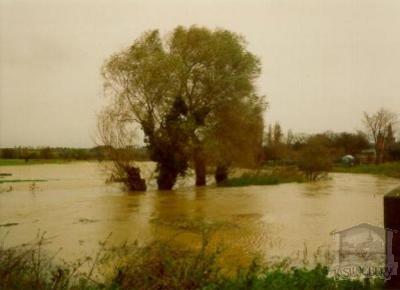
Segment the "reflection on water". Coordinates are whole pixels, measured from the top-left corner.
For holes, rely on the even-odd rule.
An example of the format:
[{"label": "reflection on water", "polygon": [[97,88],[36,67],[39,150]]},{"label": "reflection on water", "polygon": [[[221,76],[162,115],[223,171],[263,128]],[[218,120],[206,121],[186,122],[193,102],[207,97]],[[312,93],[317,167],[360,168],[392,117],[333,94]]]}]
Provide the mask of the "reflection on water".
[{"label": "reflection on water", "polygon": [[200,223],[210,223],[219,226],[215,239],[234,249],[237,255],[258,251],[268,257],[279,256],[289,256],[304,249],[305,244],[311,251],[321,246],[331,247],[335,244],[330,233],[335,230],[343,229],[363,222],[379,225],[383,225],[383,194],[398,185],[398,180],[378,176],[347,174],[331,174],[330,180],[309,184],[285,184],[274,186],[254,186],[235,188],[217,188],[212,186],[204,188],[183,187],[170,192],[159,192],[154,190],[141,194],[124,193],[116,186],[104,184],[104,175],[97,163],[79,162],[80,163],[5,167],[1,167],[1,171],[14,174],[10,179],[45,179],[49,181],[35,184],[38,190],[32,191],[30,183],[13,183],[13,192],[4,192],[0,194],[0,225],[17,223],[8,227],[0,226],[0,236],[7,234],[6,245],[14,245],[31,240],[39,230],[46,231],[53,241],[50,247],[54,249],[63,248],[61,255],[72,257],[96,249],[98,241],[112,233],[111,240],[114,242],[138,240],[143,243],[156,238],[174,238],[186,243],[192,243]]}]

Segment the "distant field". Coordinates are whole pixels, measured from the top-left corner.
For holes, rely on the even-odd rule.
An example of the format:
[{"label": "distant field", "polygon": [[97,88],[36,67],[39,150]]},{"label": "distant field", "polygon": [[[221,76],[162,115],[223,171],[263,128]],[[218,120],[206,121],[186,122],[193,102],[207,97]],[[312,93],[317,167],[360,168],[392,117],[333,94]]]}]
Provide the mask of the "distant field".
[{"label": "distant field", "polygon": [[400,162],[391,162],[389,163],[385,163],[377,165],[374,164],[360,165],[355,166],[351,167],[335,167],[333,171],[335,172],[354,173],[363,173],[370,174],[383,175],[391,177],[400,178]]},{"label": "distant field", "polygon": [[0,166],[8,166],[27,165],[46,164],[60,164],[70,162],[70,161],[58,159],[34,159],[25,161],[25,159],[0,159]]},{"label": "distant field", "polygon": [[0,184],[9,183],[13,183],[30,182],[28,183],[37,182],[45,182],[49,180],[41,179],[6,179],[4,180],[0,179]]}]

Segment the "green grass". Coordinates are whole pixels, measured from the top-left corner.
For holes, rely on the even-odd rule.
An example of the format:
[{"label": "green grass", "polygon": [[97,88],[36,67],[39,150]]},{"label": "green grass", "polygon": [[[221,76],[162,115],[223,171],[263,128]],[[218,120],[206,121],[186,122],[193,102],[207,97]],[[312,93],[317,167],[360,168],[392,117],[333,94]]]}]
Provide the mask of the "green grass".
[{"label": "green grass", "polygon": [[8,166],[27,165],[47,164],[60,164],[70,162],[65,160],[59,159],[30,159],[26,161],[24,160],[26,159],[0,159],[0,166]]},{"label": "green grass", "polygon": [[279,177],[275,176],[270,176],[242,175],[244,176],[233,178],[231,178],[221,183],[220,186],[227,187],[238,187],[242,186],[259,185],[274,185],[282,183],[282,181]]},{"label": "green grass", "polygon": [[400,162],[392,162],[388,163],[384,163],[376,165],[374,164],[357,165],[352,167],[336,167],[332,170],[335,172],[352,173],[362,173],[369,174],[382,175],[391,177],[400,178]]},{"label": "green grass", "polygon": [[37,241],[10,248],[5,248],[4,243],[0,243],[0,289],[33,289],[44,290],[51,289],[55,290],[62,289],[86,290],[105,289],[122,290],[135,289],[196,290],[231,290],[235,289],[252,290],[268,289],[273,290],[300,290],[323,289],[327,290],[376,289],[382,289],[382,280],[377,278],[368,280],[339,280],[329,275],[329,269],[321,264],[310,268],[302,267],[290,267],[285,260],[270,266],[259,258],[255,258],[245,266],[233,266],[235,271],[228,271],[223,265],[221,258],[222,252],[219,247],[211,247],[207,235],[201,236],[202,243],[197,247],[189,249],[169,242],[156,241],[142,247],[137,243],[125,244],[118,246],[108,246],[106,242],[100,242],[101,249],[93,256],[82,258],[72,262],[55,262],[54,255],[49,255],[43,247],[50,241],[39,235]]},{"label": "green grass", "polygon": [[227,187],[237,187],[255,185],[275,185],[283,183],[300,182],[304,182],[304,177],[296,168],[292,167],[278,167],[265,171],[250,173],[246,173],[239,177],[231,178],[221,183],[220,186]]}]

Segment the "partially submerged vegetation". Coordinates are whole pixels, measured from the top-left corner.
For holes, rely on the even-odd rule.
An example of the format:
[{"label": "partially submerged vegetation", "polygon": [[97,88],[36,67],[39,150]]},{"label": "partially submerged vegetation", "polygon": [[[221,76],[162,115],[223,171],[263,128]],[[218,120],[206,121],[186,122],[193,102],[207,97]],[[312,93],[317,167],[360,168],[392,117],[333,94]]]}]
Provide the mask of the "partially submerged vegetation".
[{"label": "partially submerged vegetation", "polygon": [[391,163],[372,164],[368,164],[358,165],[350,167],[343,167],[345,166],[336,167],[332,170],[335,172],[352,173],[362,173],[380,175],[388,176],[389,177],[400,178],[400,162],[389,162]]},{"label": "partially submerged vegetation", "polygon": [[[157,185],[159,190],[171,190],[179,177],[186,175],[189,165],[193,167],[196,177],[196,186],[206,185],[206,176],[207,166],[215,168],[216,181],[219,182],[226,178],[228,169],[241,163],[254,163],[261,152],[263,127],[263,115],[266,105],[263,96],[258,94],[255,83],[261,72],[260,60],[248,50],[247,44],[242,36],[227,30],[192,26],[188,28],[179,26],[163,38],[156,29],[144,33],[129,47],[111,56],[103,65],[102,72],[105,89],[105,95],[109,97],[109,102],[98,118],[99,143],[112,150],[128,148],[136,143],[135,132],[140,131],[142,135],[151,160],[156,163]],[[143,191],[143,186],[130,181],[126,170],[139,169],[131,159],[126,159],[127,166],[121,166],[120,154],[112,155],[117,157],[112,159],[122,176],[117,176],[132,190]],[[135,175],[134,180],[141,182],[140,176]]]},{"label": "partially submerged vegetation", "polygon": [[276,185],[281,183],[294,182],[294,179],[293,181],[289,179],[287,180],[283,180],[278,176],[271,175],[265,174],[260,175],[256,174],[243,174],[242,176],[238,177],[231,178],[220,183],[219,186],[228,187],[236,187],[254,185]]},{"label": "partially submerged vegetation", "polygon": [[304,175],[294,166],[289,166],[287,167],[273,167],[269,169],[266,169],[253,172],[249,172],[245,173],[238,177],[230,178],[219,184],[219,186],[230,187],[236,187],[254,185],[275,185],[283,183],[299,182],[303,182],[306,180]]},{"label": "partially submerged vegetation", "polygon": [[49,289],[55,290],[60,289],[173,289],[283,289],[289,290],[312,289],[382,289],[382,280],[376,279],[354,280],[338,280],[330,276],[328,268],[318,264],[312,267],[301,266],[296,268],[290,266],[287,260],[271,265],[256,257],[246,266],[229,269],[222,266],[222,251],[220,247],[211,247],[209,237],[203,233],[201,245],[196,248],[188,249],[174,244],[157,241],[145,246],[141,246],[137,243],[125,244],[118,246],[108,246],[106,242],[101,242],[99,252],[93,257],[85,257],[72,262],[63,261],[57,262],[57,256],[46,253],[44,247],[50,241],[40,234],[35,242],[11,248],[5,248],[4,243],[0,243],[0,289],[36,289],[40,290]]}]

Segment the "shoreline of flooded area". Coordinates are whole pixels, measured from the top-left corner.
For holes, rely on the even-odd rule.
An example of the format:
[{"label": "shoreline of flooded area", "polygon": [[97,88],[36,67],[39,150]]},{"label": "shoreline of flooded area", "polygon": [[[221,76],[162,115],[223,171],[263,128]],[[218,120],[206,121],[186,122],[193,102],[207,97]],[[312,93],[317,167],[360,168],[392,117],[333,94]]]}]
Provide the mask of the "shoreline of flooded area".
[{"label": "shoreline of flooded area", "polygon": [[99,242],[111,234],[109,239],[113,243],[137,240],[144,243],[157,239],[174,239],[181,243],[189,245],[198,237],[201,225],[210,225],[217,229],[213,239],[233,249],[232,255],[244,255],[256,252],[270,258],[277,256],[284,257],[296,255],[306,249],[311,252],[335,247],[335,242],[332,232],[363,223],[379,226],[383,226],[383,195],[400,184],[399,180],[380,176],[354,174],[332,173],[328,180],[311,183],[294,183],[269,186],[253,186],[230,188],[210,186],[199,188],[191,186],[183,186],[168,192],[152,190],[144,193],[128,193],[121,190],[118,186],[105,184],[105,174],[97,162],[75,162],[66,164],[51,164],[27,166],[2,167],[2,172],[11,173],[10,179],[46,179],[46,182],[35,183],[35,189],[30,182],[7,183],[13,187],[12,191],[0,193],[0,231],[0,235],[8,247],[30,241],[40,232],[45,232],[52,242],[48,246],[50,250],[64,249],[59,253],[63,257],[76,257],[83,253],[89,253],[96,250]]}]

